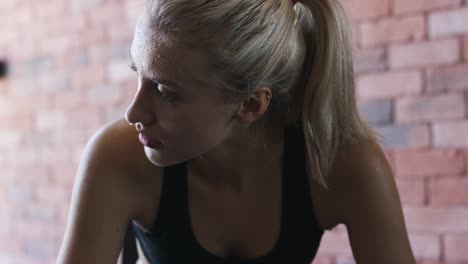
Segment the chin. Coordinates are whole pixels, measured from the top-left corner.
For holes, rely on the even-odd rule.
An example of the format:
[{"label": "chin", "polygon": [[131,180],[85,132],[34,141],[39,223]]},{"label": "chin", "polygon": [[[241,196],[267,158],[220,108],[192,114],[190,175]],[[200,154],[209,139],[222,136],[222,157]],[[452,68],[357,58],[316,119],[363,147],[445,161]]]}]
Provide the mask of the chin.
[{"label": "chin", "polygon": [[168,156],[164,151],[162,151],[150,148],[145,146],[144,149],[146,156],[151,163],[159,167],[165,167],[175,165],[183,162],[188,159],[177,158]]}]

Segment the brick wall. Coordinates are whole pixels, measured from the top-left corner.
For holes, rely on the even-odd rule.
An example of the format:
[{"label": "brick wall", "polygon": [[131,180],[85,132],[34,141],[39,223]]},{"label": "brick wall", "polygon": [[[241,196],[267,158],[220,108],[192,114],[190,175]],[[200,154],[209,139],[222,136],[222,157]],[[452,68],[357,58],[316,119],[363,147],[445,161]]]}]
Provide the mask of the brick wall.
[{"label": "brick wall", "polygon": [[[454,0],[346,0],[345,5],[352,15],[356,52],[356,80],[360,111],[367,121],[385,137],[385,149],[392,167],[403,204],[406,221],[414,253],[420,264],[453,264],[468,263],[468,80],[468,1]],[[313,264],[343,264],[353,263],[345,226],[341,226],[325,236],[319,252],[319,258]]]},{"label": "brick wall", "polygon": [[[3,216],[0,221],[0,263],[53,263],[62,239],[67,218],[72,186],[81,153],[88,139],[102,124],[121,117],[134,92],[135,76],[127,67],[129,45],[142,0],[2,0],[0,4],[0,58],[7,58],[10,66],[8,77],[0,80],[0,211]],[[356,79],[360,110],[369,123],[385,136],[385,150],[392,166],[404,206],[405,215],[414,252],[421,264],[457,264],[468,263],[468,0],[345,0],[345,5],[352,17],[356,47]],[[315,264],[347,264],[353,262],[345,227],[340,226],[325,235]]]}]

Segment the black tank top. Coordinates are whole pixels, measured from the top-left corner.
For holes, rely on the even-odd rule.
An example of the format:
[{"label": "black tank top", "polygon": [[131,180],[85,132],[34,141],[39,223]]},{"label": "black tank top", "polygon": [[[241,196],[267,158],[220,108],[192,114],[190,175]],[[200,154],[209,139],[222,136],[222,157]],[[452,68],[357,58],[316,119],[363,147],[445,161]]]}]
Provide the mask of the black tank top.
[{"label": "black tank top", "polygon": [[181,163],[165,168],[159,210],[155,223],[147,233],[133,223],[133,231],[140,243],[143,252],[150,263],[155,264],[179,264],[188,263],[219,264],[223,263],[248,264],[310,264],[315,256],[323,233],[316,221],[311,201],[309,183],[305,163],[305,148],[303,132],[301,126],[292,126],[285,129],[284,144],[282,182],[283,199],[282,204],[282,215],[279,239],[273,248],[265,255],[253,258],[222,257],[211,254],[198,243],[192,231],[188,211],[186,162]]}]

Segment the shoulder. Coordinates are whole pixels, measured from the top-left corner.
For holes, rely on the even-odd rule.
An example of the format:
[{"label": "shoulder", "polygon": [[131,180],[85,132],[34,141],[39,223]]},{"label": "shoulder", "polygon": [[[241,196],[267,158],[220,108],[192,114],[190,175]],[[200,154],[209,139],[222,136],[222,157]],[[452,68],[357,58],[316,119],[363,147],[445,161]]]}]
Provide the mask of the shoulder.
[{"label": "shoulder", "polygon": [[342,149],[337,158],[331,174],[328,180],[329,190],[323,191],[323,198],[329,199],[327,203],[328,207],[323,211],[333,225],[343,224],[347,227],[350,244],[355,258],[358,263],[415,263],[410,246],[399,196],[390,166],[383,151],[376,142],[368,141],[347,145]]},{"label": "shoulder", "polygon": [[330,175],[330,184],[334,185],[335,189],[340,190],[346,186],[352,186],[357,188],[372,187],[379,187],[375,185],[385,184],[382,186],[388,186],[384,183],[393,178],[392,175],[390,166],[384,152],[376,142],[368,140],[362,140],[356,143],[344,145],[337,157]]},{"label": "shoulder", "polygon": [[318,209],[318,217],[324,229],[330,229],[339,224],[351,221],[356,214],[357,207],[367,208],[372,201],[377,202],[385,199],[384,195],[390,193],[394,196],[397,195],[396,189],[391,169],[383,150],[376,142],[369,140],[361,140],[357,142],[344,145],[341,149],[336,158],[331,171],[327,179],[329,189],[326,189],[314,182],[311,183],[311,191],[314,197],[314,204]]},{"label": "shoulder", "polygon": [[134,127],[129,125],[123,118],[109,123],[105,125],[94,134],[88,143],[87,150],[92,149],[97,155],[98,159],[111,164],[118,170],[127,172],[133,175],[137,172],[149,169],[158,169],[146,157],[143,146],[138,139],[138,133]]},{"label": "shoulder", "polygon": [[121,119],[109,123],[105,125],[95,133],[89,141],[82,156],[82,162],[81,170],[93,168],[100,172],[96,174],[92,173],[85,175],[95,175],[93,181],[102,186],[106,186],[107,189],[112,189],[133,198],[126,199],[122,206],[126,204],[131,208],[135,208],[138,212],[138,205],[145,199],[143,195],[154,191],[149,187],[159,186],[159,179],[158,175],[162,175],[162,168],[156,167],[147,159],[142,145],[138,139],[138,133],[133,126],[129,126],[125,120]]},{"label": "shoulder", "polygon": [[144,151],[134,141],[135,134],[130,127],[120,120],[106,125],[92,136],[88,142],[82,155],[75,180],[66,231],[59,256],[60,263],[115,263],[124,237],[126,226],[130,220],[141,214],[145,203],[144,196],[151,191],[148,186],[148,181],[143,177]]}]

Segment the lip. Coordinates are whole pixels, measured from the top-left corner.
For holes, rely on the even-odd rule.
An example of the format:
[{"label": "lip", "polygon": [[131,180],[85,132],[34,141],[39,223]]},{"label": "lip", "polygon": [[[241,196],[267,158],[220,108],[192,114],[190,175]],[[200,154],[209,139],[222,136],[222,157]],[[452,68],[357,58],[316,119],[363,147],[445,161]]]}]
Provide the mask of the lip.
[{"label": "lip", "polygon": [[140,142],[144,145],[150,148],[154,148],[152,149],[159,148],[162,144],[162,143],[154,139],[150,138],[147,134],[143,133],[140,132],[139,137]]}]

